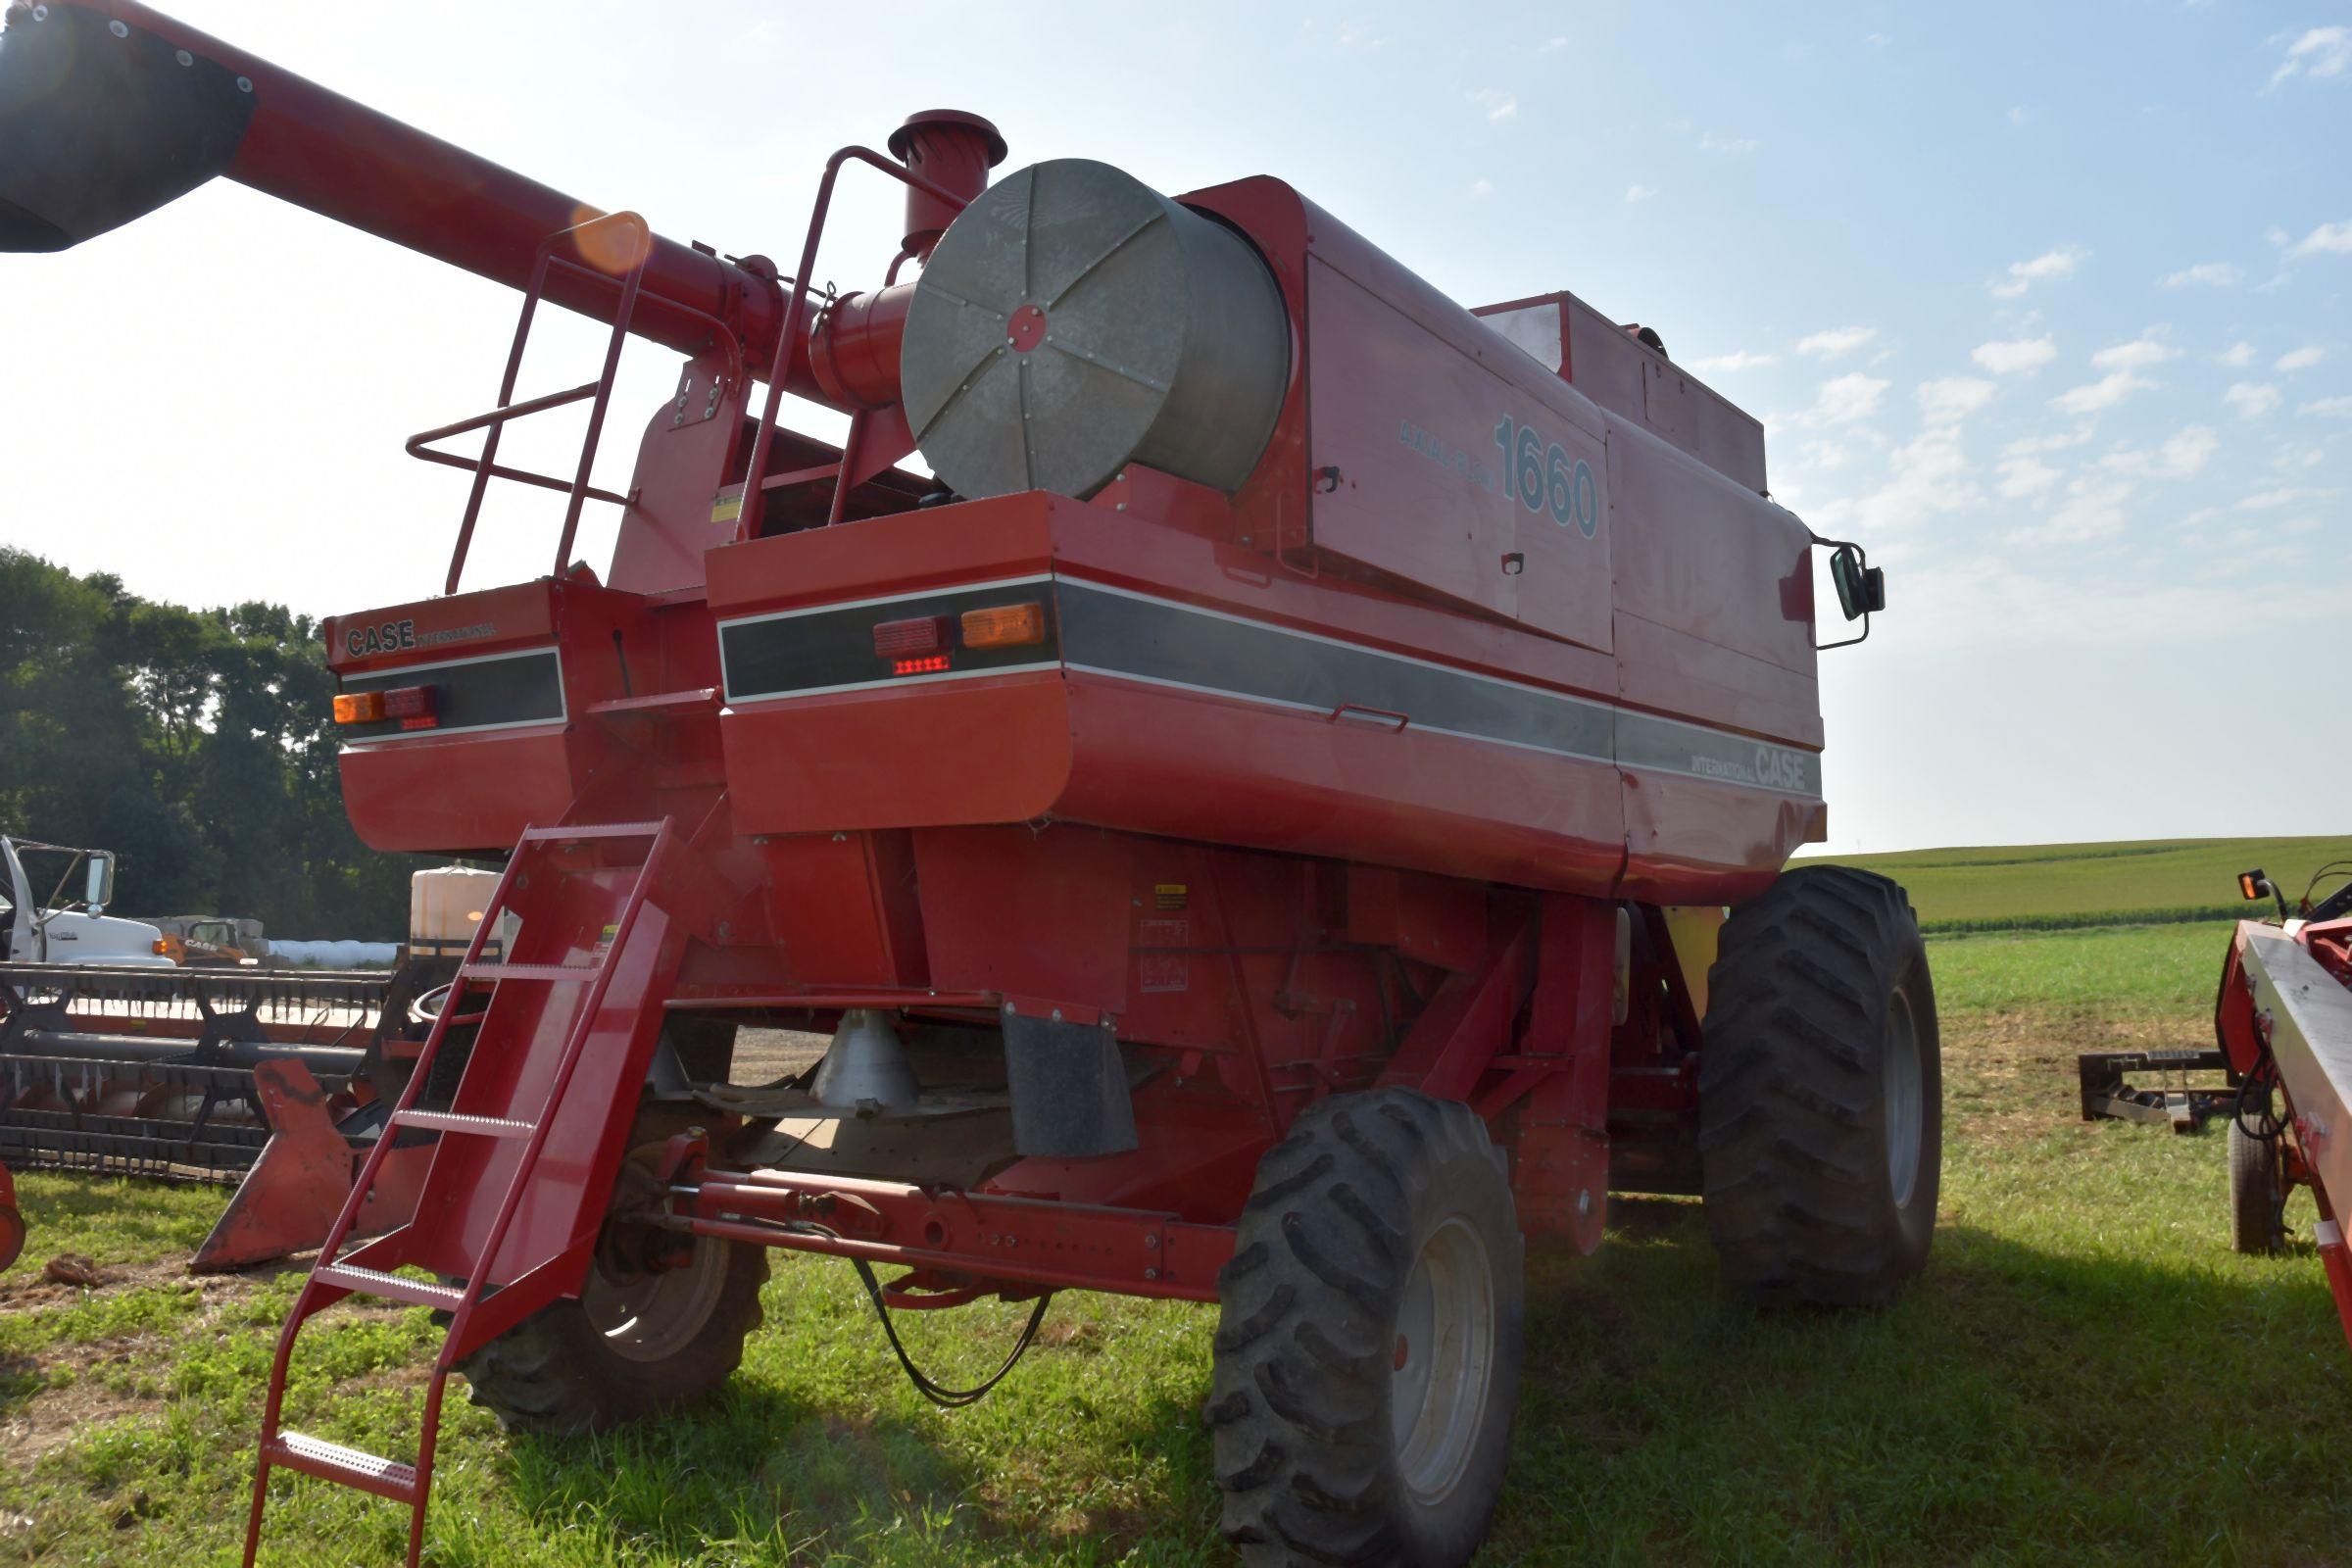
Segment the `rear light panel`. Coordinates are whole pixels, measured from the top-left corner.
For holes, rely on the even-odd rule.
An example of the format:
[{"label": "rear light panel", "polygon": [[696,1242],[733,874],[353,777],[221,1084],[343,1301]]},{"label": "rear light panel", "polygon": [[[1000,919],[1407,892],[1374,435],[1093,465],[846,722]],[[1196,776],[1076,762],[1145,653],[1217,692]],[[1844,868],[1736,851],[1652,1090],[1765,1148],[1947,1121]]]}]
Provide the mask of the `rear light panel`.
[{"label": "rear light panel", "polygon": [[436,689],[429,684],[337,695],[333,700],[333,721],[342,725],[365,724],[396,720],[405,731],[431,727],[438,723]]}]

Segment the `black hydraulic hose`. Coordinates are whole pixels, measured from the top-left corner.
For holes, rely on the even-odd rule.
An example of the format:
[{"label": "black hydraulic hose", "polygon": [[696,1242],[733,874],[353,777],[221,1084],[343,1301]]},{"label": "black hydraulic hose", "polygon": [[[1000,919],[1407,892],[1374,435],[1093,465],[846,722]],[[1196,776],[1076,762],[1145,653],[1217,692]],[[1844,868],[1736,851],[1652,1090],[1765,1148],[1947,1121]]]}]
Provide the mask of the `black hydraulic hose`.
[{"label": "black hydraulic hose", "polygon": [[934,1404],[950,1410],[975,1404],[1010,1372],[1033,1343],[1054,1295],[1050,1291],[1039,1298],[1026,1325],[1004,1362],[981,1383],[967,1390],[951,1390],[935,1382],[915,1366],[902,1343],[872,1268],[863,1258],[852,1257],[852,1261],[876,1311],[891,1348],[915,1389]]}]

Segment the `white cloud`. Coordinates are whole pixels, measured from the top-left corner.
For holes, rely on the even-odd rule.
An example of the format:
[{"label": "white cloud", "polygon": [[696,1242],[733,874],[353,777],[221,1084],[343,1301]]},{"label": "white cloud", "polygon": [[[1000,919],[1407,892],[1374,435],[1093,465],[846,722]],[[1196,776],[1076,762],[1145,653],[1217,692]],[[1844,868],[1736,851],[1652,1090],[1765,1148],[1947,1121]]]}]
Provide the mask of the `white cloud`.
[{"label": "white cloud", "polygon": [[2012,126],[2022,126],[2030,122],[2034,117],[2034,111],[2026,106],[2018,105],[2010,108],[2007,112],[2007,118]]},{"label": "white cloud", "polygon": [[1337,41],[1342,48],[1349,50],[1376,50],[1385,46],[1387,39],[1372,32],[1368,24],[1360,20],[1349,20],[1343,23],[1338,30]]},{"label": "white cloud", "polygon": [[2267,242],[2276,248],[2287,245],[2291,237],[2285,230],[2276,223],[2266,228],[2264,237]]},{"label": "white cloud", "polygon": [[1871,343],[1878,335],[1875,328],[1864,326],[1849,326],[1814,332],[1800,339],[1795,346],[1799,354],[1829,359],[1839,358]]},{"label": "white cloud", "polygon": [[2228,261],[2196,264],[2159,278],[2159,285],[2165,287],[2204,286],[2225,287],[2233,286],[2242,280],[2243,271],[2236,264]]},{"label": "white cloud", "polygon": [[2228,368],[2242,368],[2252,365],[2256,357],[2256,351],[2251,343],[2241,340],[2232,344],[2230,348],[2216,356],[2216,363]]},{"label": "white cloud", "polygon": [[2095,368],[2112,371],[2144,369],[2178,357],[2180,351],[2143,332],[2140,338],[2101,350],[2092,356],[2091,363]]},{"label": "white cloud", "polygon": [[1493,89],[1478,89],[1467,93],[1470,100],[1485,109],[1489,122],[1498,122],[1515,118],[1519,110],[1515,96]]},{"label": "white cloud", "polygon": [[1490,180],[1482,176],[1472,182],[1468,189],[1468,194],[1474,197],[1485,197],[1492,193],[1493,186]]},{"label": "white cloud", "polygon": [[2065,414],[2082,416],[2113,408],[2134,392],[2152,389],[2156,383],[2120,368],[2096,381],[2078,386],[2050,400],[2050,406]]},{"label": "white cloud", "polygon": [[2247,495],[2234,503],[2238,511],[2266,511],[2298,504],[2305,501],[2327,499],[2342,493],[2334,488],[2310,488],[2282,487]]},{"label": "white cloud", "polygon": [[2223,402],[2245,419],[2259,418],[2275,411],[2282,401],[2282,394],[2274,386],[2247,382],[2237,382],[2230,385],[2224,394]]},{"label": "white cloud", "polygon": [[2221,445],[2218,433],[2209,426],[2194,425],[2185,427],[2154,449],[2120,448],[2101,459],[2101,466],[2114,472],[2168,480],[2180,480],[2193,477],[2204,469]]},{"label": "white cloud", "polygon": [[1997,280],[1988,286],[1995,297],[2007,299],[2021,296],[2035,283],[2061,281],[2073,277],[2091,253],[2079,247],[2063,246],[2029,260],[2010,264],[2004,280]]},{"label": "white cloud", "polygon": [[2131,481],[2087,473],[2069,481],[2064,502],[2053,512],[2039,536],[2055,542],[2088,542],[2111,537],[2123,531],[2130,517],[2128,506],[2136,489]]},{"label": "white cloud", "polygon": [[1777,363],[1777,355],[1770,353],[1757,353],[1741,350],[1726,354],[1702,358],[1692,363],[1695,368],[1704,373],[1735,372],[1770,366]]},{"label": "white cloud", "polygon": [[1709,132],[1701,134],[1699,145],[1701,149],[1732,155],[1742,155],[1751,154],[1761,149],[1760,141],[1749,138],[1724,138]]},{"label": "white cloud", "polygon": [[2319,254],[2352,254],[2352,220],[2321,223],[2301,240],[2294,243],[2285,254],[2291,260]]},{"label": "white cloud", "polygon": [[1858,516],[1871,533],[1911,528],[1938,514],[1979,510],[1984,503],[1977,481],[1978,469],[1965,459],[1955,428],[1936,428],[1894,450],[1889,459],[1887,482],[1861,501]]},{"label": "white cloud", "polygon": [[2276,362],[2275,368],[2280,371],[2293,371],[2311,368],[2321,363],[2325,357],[2325,350],[2317,345],[2308,345],[2283,355]]},{"label": "white cloud", "polygon": [[2058,452],[2085,445],[2091,438],[2091,430],[2086,425],[2070,432],[2056,432],[2013,440],[2002,449],[2002,457],[2007,458]]},{"label": "white cloud", "polygon": [[1637,183],[1628,187],[1624,199],[1627,204],[1639,204],[1655,198],[1658,193],[1656,188]]},{"label": "white cloud", "polygon": [[1889,383],[1861,372],[1852,372],[1822,383],[1814,410],[1820,423],[1840,424],[1867,418],[1876,414],[1881,400]]},{"label": "white cloud", "polygon": [[2352,27],[2331,25],[2309,28],[2289,43],[2283,58],[2267,85],[2266,90],[2297,76],[2315,80],[2343,76],[2352,70]]},{"label": "white cloud", "polygon": [[1884,48],[1890,45],[1893,41],[1889,34],[1880,31],[1869,34],[1865,41],[1872,46]]},{"label": "white cloud", "polygon": [[1994,382],[1971,377],[1949,377],[1922,382],[1915,392],[1925,423],[1932,427],[1956,424],[1982,409],[1993,398],[1997,390]]},{"label": "white cloud", "polygon": [[1553,36],[1545,40],[1537,50],[1538,55],[1546,55],[1555,53],[1567,46],[1570,40],[1565,36]]},{"label": "white cloud", "polygon": [[2007,459],[1999,464],[1998,493],[2007,500],[2034,501],[2049,493],[2062,477],[2062,471],[2034,457],[2021,456]]},{"label": "white cloud", "polygon": [[2334,396],[2302,404],[2298,409],[2301,414],[2334,416],[2352,417],[2352,396]]},{"label": "white cloud", "polygon": [[2031,372],[2050,364],[2057,356],[2054,338],[2045,335],[2041,337],[1987,341],[1978,346],[1972,353],[1972,360],[1981,368],[1997,375]]}]

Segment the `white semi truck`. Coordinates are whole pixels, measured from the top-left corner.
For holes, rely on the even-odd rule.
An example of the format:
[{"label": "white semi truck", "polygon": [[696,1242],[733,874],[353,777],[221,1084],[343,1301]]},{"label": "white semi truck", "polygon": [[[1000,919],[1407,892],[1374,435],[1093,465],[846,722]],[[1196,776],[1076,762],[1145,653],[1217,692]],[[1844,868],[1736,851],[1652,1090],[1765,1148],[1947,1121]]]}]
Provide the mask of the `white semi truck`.
[{"label": "white semi truck", "polygon": [[[0,912],[0,961],[19,963],[172,967],[174,960],[163,951],[162,931],[154,925],[104,914],[113,890],[115,856],[110,853],[0,837],[0,897],[8,906]],[[35,875],[51,888],[45,897],[36,895]],[[79,897],[70,895],[78,878]]]}]

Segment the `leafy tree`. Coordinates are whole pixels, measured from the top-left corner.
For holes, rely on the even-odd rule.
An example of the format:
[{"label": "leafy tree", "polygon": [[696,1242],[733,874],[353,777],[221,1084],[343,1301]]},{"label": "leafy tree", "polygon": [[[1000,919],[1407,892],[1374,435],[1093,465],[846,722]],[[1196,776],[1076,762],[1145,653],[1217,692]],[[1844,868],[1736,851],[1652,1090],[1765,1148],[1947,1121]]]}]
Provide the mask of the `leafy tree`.
[{"label": "leafy tree", "polygon": [[422,859],[368,851],[350,827],[342,806],[331,720],[332,682],[318,623],[281,606],[258,602],[203,612],[141,600],[107,573],[78,577],[23,551],[0,549],[0,832],[113,850],[119,855],[118,907],[161,913],[203,912],[258,918],[277,936],[390,938],[405,932],[408,877]]}]

